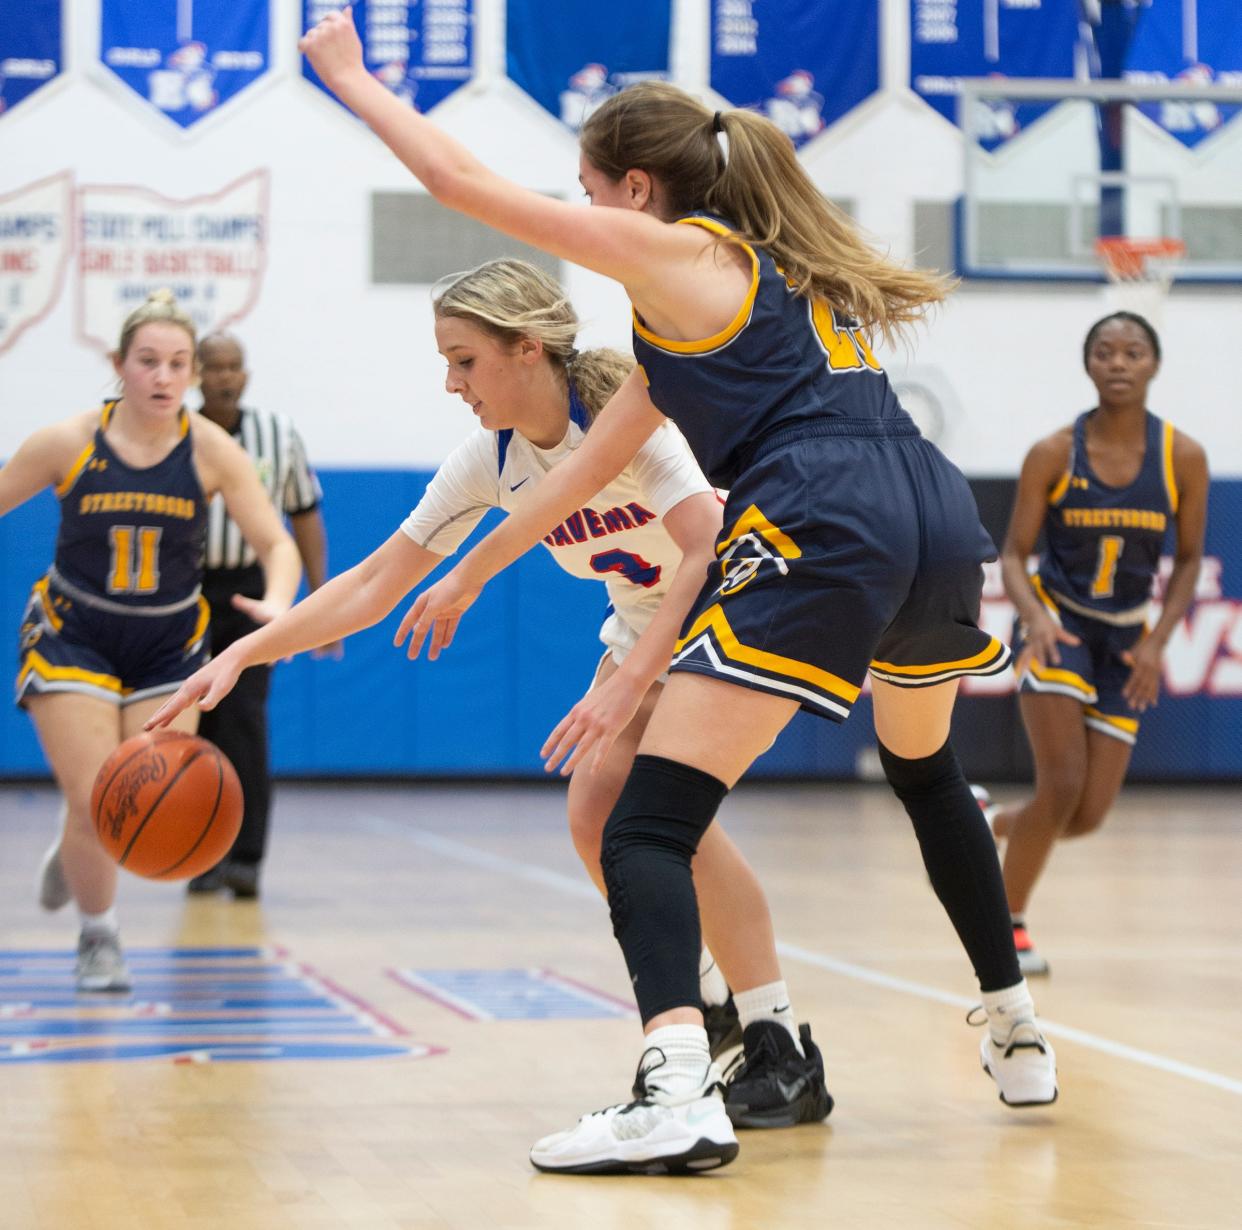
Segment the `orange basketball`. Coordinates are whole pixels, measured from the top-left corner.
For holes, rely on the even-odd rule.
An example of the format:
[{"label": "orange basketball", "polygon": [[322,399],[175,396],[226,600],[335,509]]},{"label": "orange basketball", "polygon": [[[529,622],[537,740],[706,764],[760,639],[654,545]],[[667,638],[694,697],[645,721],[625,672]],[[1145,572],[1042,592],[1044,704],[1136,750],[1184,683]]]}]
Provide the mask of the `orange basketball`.
[{"label": "orange basketball", "polygon": [[102,847],[118,864],[143,877],[160,880],[184,880],[211,869],[229,851],[239,831],[243,813],[243,795],[236,772],[229,760],[212,744],[201,738],[180,732],[160,731],[139,734],[119,745],[101,768],[92,791],[91,812]]}]

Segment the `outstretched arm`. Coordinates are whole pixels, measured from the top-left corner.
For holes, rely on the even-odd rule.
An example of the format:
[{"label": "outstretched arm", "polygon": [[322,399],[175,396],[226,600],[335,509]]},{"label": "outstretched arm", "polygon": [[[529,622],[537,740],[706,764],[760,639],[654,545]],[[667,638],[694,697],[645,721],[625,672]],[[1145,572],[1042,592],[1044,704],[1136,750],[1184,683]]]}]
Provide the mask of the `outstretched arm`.
[{"label": "outstretched arm", "polygon": [[327,16],[298,44],[328,88],[370,127],[439,202],[529,244],[623,282],[630,288],[640,287],[675,254],[695,256],[703,244],[701,238],[686,233],[693,228],[671,227],[641,212],[616,209],[586,209],[527,190],[490,171],[462,145],[395,96],[367,71],[351,8]]},{"label": "outstretched arm", "polygon": [[147,730],[167,725],[180,712],[197,701],[203,709],[212,709],[232,688],[241,672],[250,666],[277,661],[303,651],[340,640],[385,618],[402,598],[444,559],[416,544],[399,530],[380,548],[355,567],[334,578],[286,612],[233,644],[205,667],[189,678],[147,722]]},{"label": "outstretched arm", "polygon": [[433,634],[428,655],[434,660],[452,641],[458,620],[478,596],[484,585],[605,487],[627,465],[652,433],[666,420],[648,396],[640,371],[633,371],[594,421],[581,446],[565,461],[556,466],[520,510],[511,514],[463,558],[450,574],[422,594],[404,618],[394,640],[398,646],[410,637],[409,657],[416,659],[428,634]]}]

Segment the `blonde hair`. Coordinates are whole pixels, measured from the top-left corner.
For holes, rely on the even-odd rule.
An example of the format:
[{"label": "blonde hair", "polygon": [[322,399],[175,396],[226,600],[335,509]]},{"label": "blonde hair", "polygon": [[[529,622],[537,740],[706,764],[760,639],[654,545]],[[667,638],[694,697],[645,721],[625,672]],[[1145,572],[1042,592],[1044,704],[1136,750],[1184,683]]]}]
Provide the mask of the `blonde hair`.
[{"label": "blonde hair", "polygon": [[[919,320],[927,306],[942,301],[955,284],[952,278],[907,268],[872,248],[849,217],[820,193],[799,162],[789,139],[768,119],[742,108],[715,113],[677,87],[663,82],[641,82],[608,99],[588,118],[581,131],[581,149],[593,166],[616,182],[630,169],[643,169],[659,182],[666,210],[675,217],[699,210],[721,216],[744,239],[767,251],[800,295],[822,300],[890,340],[901,327]],[[716,136],[719,131],[727,137],[727,156]]]},{"label": "blonde hair", "polygon": [[560,283],[533,264],[512,257],[485,262],[474,269],[445,277],[432,289],[433,309],[437,319],[454,318],[466,320],[503,344],[512,345],[527,337],[539,340],[548,359],[571,383],[593,419],[633,369],[634,359],[617,351],[601,347],[581,354],[573,347],[581,324]]},{"label": "blonde hair", "polygon": [[191,317],[179,306],[171,290],[163,287],[152,292],[144,303],[129,314],[123,324],[116,354],[124,361],[136,333],[141,326],[148,323],[169,323],[184,329],[190,337],[192,348],[197,346],[196,329]]}]

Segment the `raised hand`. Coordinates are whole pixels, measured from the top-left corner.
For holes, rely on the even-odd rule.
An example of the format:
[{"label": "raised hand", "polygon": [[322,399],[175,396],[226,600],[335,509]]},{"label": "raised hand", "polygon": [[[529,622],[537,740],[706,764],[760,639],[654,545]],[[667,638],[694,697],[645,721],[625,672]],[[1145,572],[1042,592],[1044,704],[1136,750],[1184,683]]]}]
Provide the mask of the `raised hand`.
[{"label": "raised hand", "polygon": [[363,49],[355,27],[351,5],[342,10],[329,14],[303,36],[298,45],[324,83],[335,92],[338,83],[359,70],[365,72]]}]

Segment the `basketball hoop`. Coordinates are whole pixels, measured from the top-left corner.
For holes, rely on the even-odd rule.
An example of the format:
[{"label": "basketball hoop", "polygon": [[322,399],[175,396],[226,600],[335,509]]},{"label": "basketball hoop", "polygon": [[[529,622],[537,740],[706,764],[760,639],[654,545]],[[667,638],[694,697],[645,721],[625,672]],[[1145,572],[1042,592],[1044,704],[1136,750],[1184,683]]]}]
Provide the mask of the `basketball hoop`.
[{"label": "basketball hoop", "polygon": [[1104,236],[1097,239],[1095,246],[1096,254],[1108,280],[1106,295],[1111,311],[1124,310],[1143,315],[1158,327],[1165,299],[1187,247],[1183,241],[1170,238],[1143,239],[1126,236]]}]

